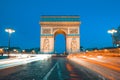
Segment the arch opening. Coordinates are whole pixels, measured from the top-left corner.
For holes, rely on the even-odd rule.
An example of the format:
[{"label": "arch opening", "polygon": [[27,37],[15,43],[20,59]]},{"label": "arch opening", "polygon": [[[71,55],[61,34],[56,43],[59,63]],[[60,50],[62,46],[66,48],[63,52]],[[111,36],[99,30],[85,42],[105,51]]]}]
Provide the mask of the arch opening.
[{"label": "arch opening", "polygon": [[54,32],[54,36],[55,38],[57,34],[63,34],[66,38],[66,32],[60,29]]},{"label": "arch opening", "polygon": [[66,51],[66,33],[62,30],[57,30],[54,34],[54,50],[55,54],[64,54]]}]

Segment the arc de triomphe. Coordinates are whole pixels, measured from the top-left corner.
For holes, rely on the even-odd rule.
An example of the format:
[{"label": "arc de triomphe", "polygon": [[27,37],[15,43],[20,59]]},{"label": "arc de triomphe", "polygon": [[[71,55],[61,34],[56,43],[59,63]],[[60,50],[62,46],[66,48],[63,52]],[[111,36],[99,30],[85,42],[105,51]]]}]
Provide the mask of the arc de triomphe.
[{"label": "arc de triomphe", "polygon": [[80,33],[79,29],[80,30],[79,28],[81,23],[80,20],[80,16],[41,16],[40,23],[41,31],[40,35],[41,33],[40,38],[41,38],[40,41],[40,48],[42,49],[40,49],[42,53],[54,53],[54,48],[55,36],[58,34],[64,34],[66,42],[66,52],[69,53],[74,53],[80,51]]}]

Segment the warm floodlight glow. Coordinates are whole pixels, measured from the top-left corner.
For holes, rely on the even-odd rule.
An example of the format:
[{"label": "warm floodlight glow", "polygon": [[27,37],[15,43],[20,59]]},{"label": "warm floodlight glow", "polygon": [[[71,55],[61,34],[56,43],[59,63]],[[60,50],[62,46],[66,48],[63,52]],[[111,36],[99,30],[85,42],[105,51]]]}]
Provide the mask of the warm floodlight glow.
[{"label": "warm floodlight glow", "polygon": [[32,50],[32,53],[35,53],[35,50]]},{"label": "warm floodlight glow", "polygon": [[0,53],[4,52],[3,51],[2,47],[1,49],[0,47]]},{"label": "warm floodlight glow", "polygon": [[15,49],[12,51],[16,52],[18,50]]},{"label": "warm floodlight glow", "polygon": [[3,49],[0,49],[1,52]]},{"label": "warm floodlight glow", "polygon": [[22,50],[23,53],[25,53],[25,50]]}]

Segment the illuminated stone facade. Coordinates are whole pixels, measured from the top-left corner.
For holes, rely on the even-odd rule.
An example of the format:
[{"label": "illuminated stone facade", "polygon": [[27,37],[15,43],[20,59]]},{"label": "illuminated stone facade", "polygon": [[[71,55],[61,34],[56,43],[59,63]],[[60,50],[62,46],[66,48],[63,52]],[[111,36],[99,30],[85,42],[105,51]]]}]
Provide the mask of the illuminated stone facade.
[{"label": "illuminated stone facade", "polygon": [[42,49],[40,49],[42,53],[54,53],[54,45],[55,39],[54,39],[57,34],[64,34],[66,42],[66,49],[67,53],[72,53],[79,52],[80,50],[80,33],[79,35],[80,31],[79,31],[80,29],[79,28],[81,23],[80,22],[80,17],[78,16],[41,16],[40,25],[41,28],[40,39],[41,37],[40,42],[40,48]]}]

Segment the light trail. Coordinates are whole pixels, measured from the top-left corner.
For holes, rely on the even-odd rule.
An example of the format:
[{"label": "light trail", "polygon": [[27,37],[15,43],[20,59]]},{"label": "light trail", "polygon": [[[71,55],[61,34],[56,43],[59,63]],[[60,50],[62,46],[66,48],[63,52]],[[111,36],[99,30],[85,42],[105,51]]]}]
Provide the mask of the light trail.
[{"label": "light trail", "polygon": [[94,60],[84,59],[85,61],[96,64],[109,68],[120,72],[120,68],[114,65],[107,63],[99,62]]},{"label": "light trail", "polygon": [[78,54],[80,55],[73,55],[75,54],[68,56],[68,60],[69,59],[83,66],[96,72],[109,79],[110,80],[120,80],[120,64],[117,63],[120,63],[119,58],[120,57],[113,57],[101,56],[97,56],[91,55],[93,56],[83,55]]},{"label": "light trail", "polygon": [[[111,80],[115,80],[115,78],[107,74],[103,71],[99,69],[99,66],[93,65],[92,63],[92,65],[89,63],[82,60],[75,58],[71,58],[73,59],[69,59],[77,63],[78,64],[82,65],[83,66],[96,72],[107,78]],[[103,80],[104,80],[104,79],[103,78]]]},{"label": "light trail", "polygon": [[[94,63],[100,65],[104,66],[108,68],[110,68],[117,71],[120,71],[120,67],[119,69],[120,65],[119,64],[115,64],[117,63],[111,61],[111,62],[102,58],[103,59],[101,59],[94,57],[90,58],[92,57],[87,57],[83,59],[86,60],[86,61]],[[117,62],[117,61],[116,60],[116,62]]]},{"label": "light trail", "polygon": [[33,57],[23,58],[21,56],[21,58],[7,59],[5,61],[5,58],[3,62],[3,60],[1,61],[0,62],[0,69],[3,69],[16,66],[29,63],[32,62],[40,60],[45,60],[51,57],[51,55],[37,55]]}]

